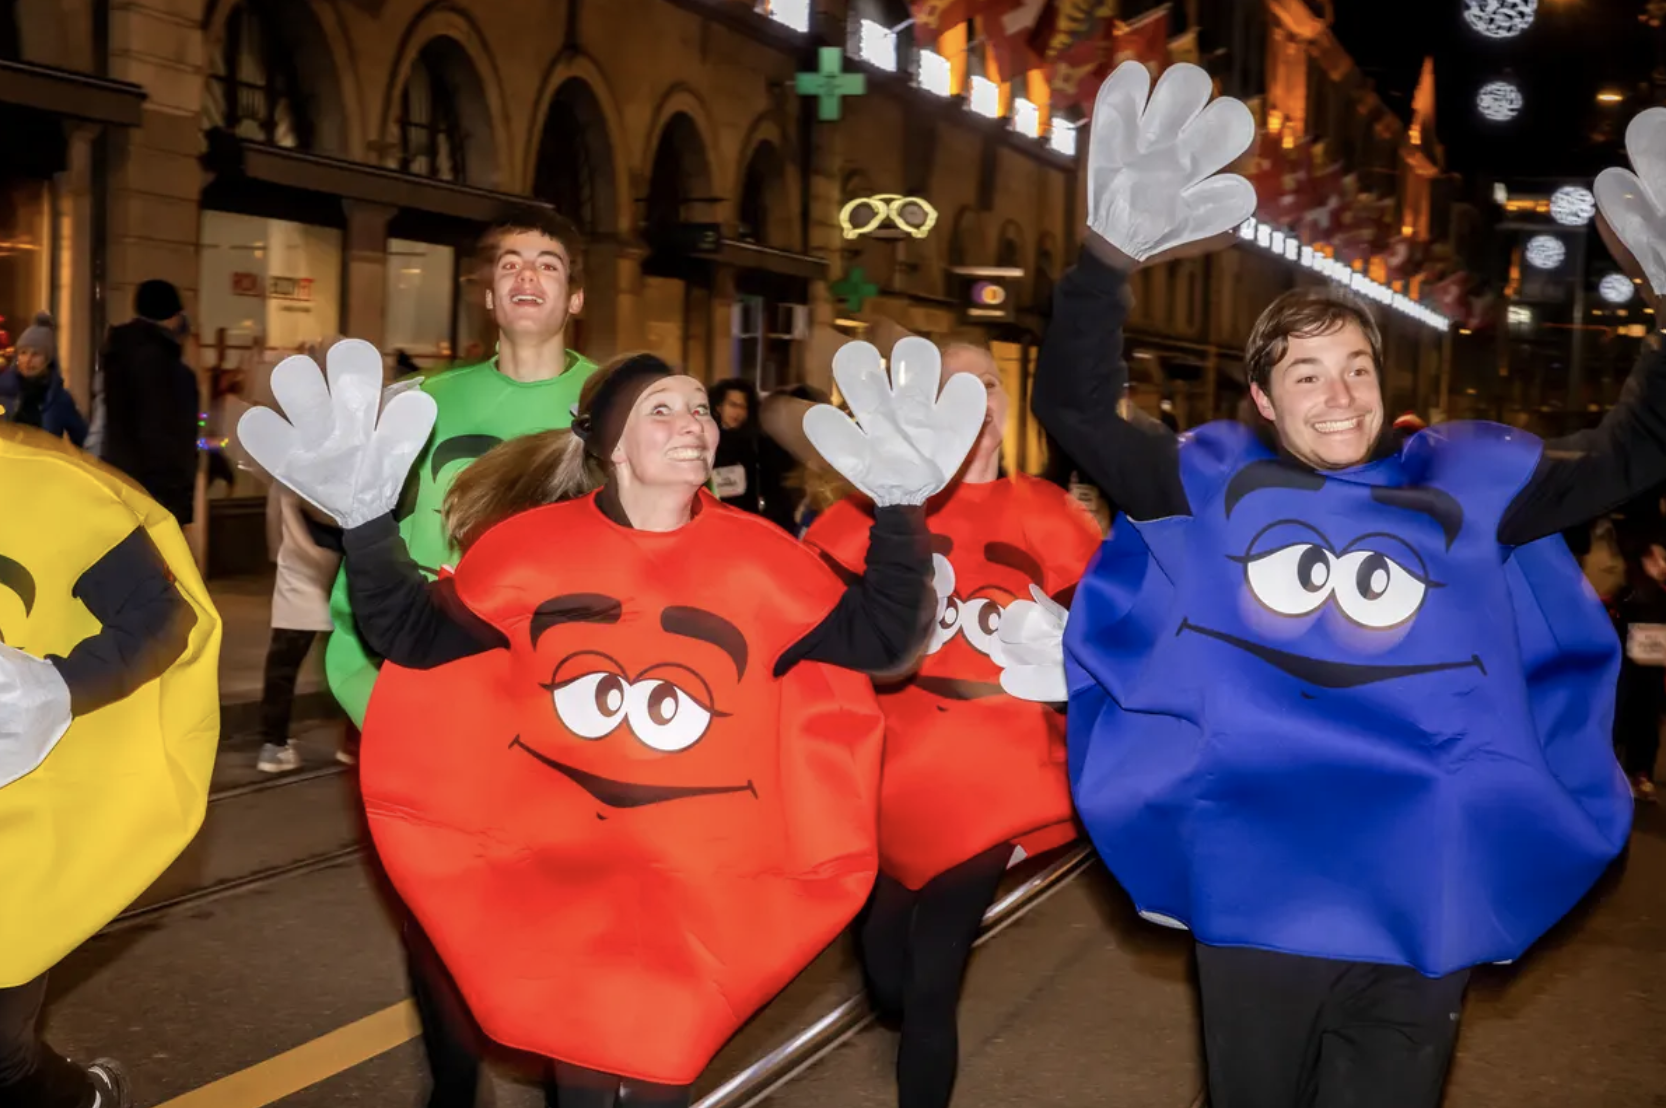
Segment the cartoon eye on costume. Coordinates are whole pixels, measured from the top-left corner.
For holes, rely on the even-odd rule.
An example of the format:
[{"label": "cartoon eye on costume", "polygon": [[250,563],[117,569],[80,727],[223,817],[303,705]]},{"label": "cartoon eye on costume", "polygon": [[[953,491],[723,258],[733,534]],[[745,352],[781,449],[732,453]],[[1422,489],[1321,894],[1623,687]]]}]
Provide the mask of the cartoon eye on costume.
[{"label": "cartoon eye on costume", "polygon": [[628,695],[634,688],[619,674],[608,670],[584,674],[552,686],[551,691],[556,714],[564,727],[578,738],[592,740],[604,738],[616,728],[626,712]]},{"label": "cartoon eye on costume", "polygon": [[961,630],[970,645],[980,653],[998,659],[1001,644],[997,635],[1004,609],[998,602],[989,598],[976,598],[967,601],[962,609],[959,622]]},{"label": "cartoon eye on costume", "polygon": [[955,574],[951,563],[942,554],[934,554],[932,559],[933,565],[933,589],[938,599],[936,622],[933,627],[926,654],[934,654],[950,641],[956,632],[961,618],[961,604],[953,595],[955,584]]},{"label": "cartoon eye on costume", "polygon": [[624,698],[631,730],[643,743],[656,751],[674,753],[687,749],[703,736],[710,724],[713,714],[692,695],[669,681],[651,678],[638,681],[630,685]]},{"label": "cartoon eye on costume", "polygon": [[1307,615],[1321,607],[1332,593],[1334,556],[1322,546],[1310,543],[1296,543],[1244,560],[1247,583],[1258,601],[1277,614],[1291,617]]},{"label": "cartoon eye on costume", "polygon": [[1334,591],[1338,605],[1350,620],[1370,629],[1386,629],[1405,622],[1418,612],[1430,586],[1415,573],[1383,553],[1368,549],[1349,552],[1337,559]]}]

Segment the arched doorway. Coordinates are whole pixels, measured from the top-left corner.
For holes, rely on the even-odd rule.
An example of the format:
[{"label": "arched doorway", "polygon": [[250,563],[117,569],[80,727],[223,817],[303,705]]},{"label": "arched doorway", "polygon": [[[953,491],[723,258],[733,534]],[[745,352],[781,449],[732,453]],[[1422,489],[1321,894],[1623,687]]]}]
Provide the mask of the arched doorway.
[{"label": "arched doorway", "polygon": [[569,78],[558,88],[547,109],[534,174],[534,196],[547,201],[589,236],[613,230],[616,206],[612,145],[602,110],[591,87],[581,78]]},{"label": "arched doorway", "polygon": [[392,167],[417,176],[487,188],[496,187],[498,174],[489,108],[480,77],[462,44],[443,34],[429,40],[413,58],[395,105],[390,150]]},{"label": "arched doorway", "polygon": [[709,241],[715,234],[710,217],[713,190],[710,158],[700,129],[686,112],[671,114],[661,129],[650,165],[648,188],[640,220],[641,236],[651,251],[643,263],[643,317],[648,348],[686,371],[710,380],[713,357],[715,319],[712,304],[714,265],[701,253],[717,245]]}]

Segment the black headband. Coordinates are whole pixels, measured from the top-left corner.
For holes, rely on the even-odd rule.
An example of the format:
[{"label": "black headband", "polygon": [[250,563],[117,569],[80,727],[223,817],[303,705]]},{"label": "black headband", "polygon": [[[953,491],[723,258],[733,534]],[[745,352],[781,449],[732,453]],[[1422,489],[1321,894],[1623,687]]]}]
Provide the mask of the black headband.
[{"label": "black headband", "polygon": [[639,354],[628,359],[610,372],[597,390],[585,412],[572,420],[571,429],[584,442],[586,453],[606,464],[619,440],[635,402],[646,388],[659,380],[676,375],[674,370],[660,358],[651,354]]}]

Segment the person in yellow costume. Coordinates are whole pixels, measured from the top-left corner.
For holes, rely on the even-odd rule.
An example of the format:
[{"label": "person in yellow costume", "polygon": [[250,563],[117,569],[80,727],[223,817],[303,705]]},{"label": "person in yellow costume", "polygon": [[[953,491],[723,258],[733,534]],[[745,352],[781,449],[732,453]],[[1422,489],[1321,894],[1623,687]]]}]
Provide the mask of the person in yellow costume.
[{"label": "person in yellow costume", "polygon": [[217,671],[221,625],[175,519],[130,482],[72,447],[27,427],[0,425],[0,1104],[50,1108],[124,1108],[130,1101],[121,1067],[104,1059],[82,1067],[60,1057],[40,1040],[37,1027],[48,970],[136,899],[184,849],[203,821],[219,728]]}]

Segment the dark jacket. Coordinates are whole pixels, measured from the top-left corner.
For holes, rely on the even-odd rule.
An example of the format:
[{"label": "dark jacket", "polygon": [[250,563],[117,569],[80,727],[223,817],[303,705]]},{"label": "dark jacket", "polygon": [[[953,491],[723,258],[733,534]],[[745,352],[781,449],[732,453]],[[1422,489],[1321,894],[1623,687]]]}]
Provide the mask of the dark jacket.
[{"label": "dark jacket", "polygon": [[67,437],[74,446],[82,447],[87,434],[87,424],[66,387],[58,366],[55,361],[49,366],[44,379],[26,379],[14,365],[0,372],[0,419],[36,427],[55,437]]},{"label": "dark jacket", "polygon": [[101,356],[102,394],[105,416],[104,461],[130,476],[183,525],[192,522],[195,484],[198,467],[199,391],[194,373],[181,361],[181,343],[156,323],[138,319],[111,329]]}]

